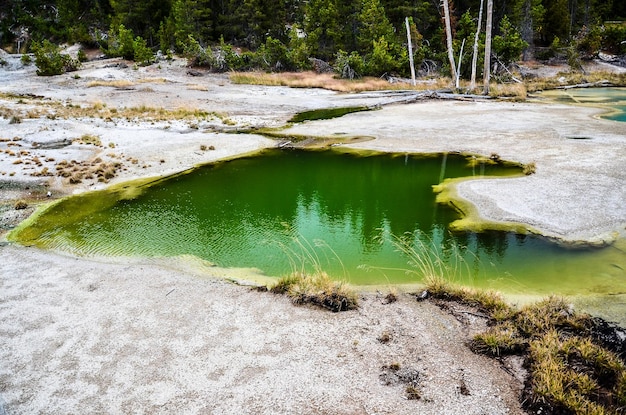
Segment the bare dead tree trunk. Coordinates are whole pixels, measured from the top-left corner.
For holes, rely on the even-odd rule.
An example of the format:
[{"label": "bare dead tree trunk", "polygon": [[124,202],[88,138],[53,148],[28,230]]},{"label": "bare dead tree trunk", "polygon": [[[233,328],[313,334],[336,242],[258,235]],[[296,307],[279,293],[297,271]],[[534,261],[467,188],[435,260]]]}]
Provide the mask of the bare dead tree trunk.
[{"label": "bare dead tree trunk", "polygon": [[412,85],[415,86],[416,84],[416,79],[414,63],[413,51],[412,46],[411,33],[410,29],[409,18],[405,16],[405,21],[407,33],[408,47],[409,59],[412,82]]},{"label": "bare dead tree trunk", "polygon": [[491,62],[491,54],[492,32],[493,8],[493,0],[487,0],[486,30],[484,66],[484,72],[483,76],[484,86],[484,95],[489,95],[490,70]]},{"label": "bare dead tree trunk", "polygon": [[471,71],[470,90],[473,91],[476,87],[476,75],[477,69],[478,51],[478,47],[479,35],[481,30],[482,24],[482,20],[483,6],[484,0],[481,0],[477,25],[477,29],[475,33],[473,48],[472,66]]},{"label": "bare dead tree trunk", "polygon": [[463,52],[465,43],[465,39],[463,39],[459,55],[458,62],[458,68],[457,66],[455,85],[456,89],[458,90],[460,86],[460,81],[461,65],[463,57]]},{"label": "bare dead tree trunk", "polygon": [[455,61],[453,53],[452,36],[450,16],[449,5],[448,0],[442,0],[444,12],[445,27],[446,33],[447,46],[448,56],[450,64],[451,74],[453,81],[457,78]]},{"label": "bare dead tree trunk", "polygon": [[522,39],[526,42],[528,46],[523,50],[522,55],[522,61],[528,61],[534,59],[534,33],[533,29],[532,6],[532,0],[525,0],[524,4],[522,25],[521,30],[521,35]]}]

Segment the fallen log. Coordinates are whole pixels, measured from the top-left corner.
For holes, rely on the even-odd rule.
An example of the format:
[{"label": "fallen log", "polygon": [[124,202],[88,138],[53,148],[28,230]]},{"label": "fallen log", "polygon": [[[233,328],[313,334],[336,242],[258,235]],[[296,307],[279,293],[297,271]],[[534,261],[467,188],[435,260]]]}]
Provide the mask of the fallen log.
[{"label": "fallen log", "polygon": [[573,85],[560,86],[555,89],[560,89],[564,90],[576,88],[583,88],[604,87],[609,87],[613,85],[610,81],[606,80],[602,80],[600,81],[589,83],[584,83]]}]

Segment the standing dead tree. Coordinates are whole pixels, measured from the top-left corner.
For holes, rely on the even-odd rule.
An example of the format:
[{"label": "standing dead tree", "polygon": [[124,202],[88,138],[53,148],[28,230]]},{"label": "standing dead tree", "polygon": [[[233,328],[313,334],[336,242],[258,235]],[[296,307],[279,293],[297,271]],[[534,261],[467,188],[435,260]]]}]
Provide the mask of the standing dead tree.
[{"label": "standing dead tree", "polygon": [[442,4],[444,12],[445,28],[446,33],[447,49],[452,79],[455,80],[457,79],[456,66],[453,52],[452,35],[451,25],[449,4],[448,0],[442,0]]},{"label": "standing dead tree", "polygon": [[480,5],[477,27],[474,38],[473,51],[472,64],[470,86],[470,91],[473,91],[476,87],[476,78],[478,55],[478,47],[479,37],[482,25],[482,20],[483,6],[484,0],[481,0]]},{"label": "standing dead tree", "polygon": [[484,70],[483,80],[484,82],[484,95],[489,95],[490,71],[491,52],[492,34],[493,7],[493,0],[487,0],[486,32],[485,45]]},{"label": "standing dead tree", "polygon": [[414,61],[412,43],[410,25],[409,18],[405,16],[405,21],[407,33],[408,51],[409,55],[410,69],[411,73],[412,85],[415,86],[416,84],[416,79]]}]

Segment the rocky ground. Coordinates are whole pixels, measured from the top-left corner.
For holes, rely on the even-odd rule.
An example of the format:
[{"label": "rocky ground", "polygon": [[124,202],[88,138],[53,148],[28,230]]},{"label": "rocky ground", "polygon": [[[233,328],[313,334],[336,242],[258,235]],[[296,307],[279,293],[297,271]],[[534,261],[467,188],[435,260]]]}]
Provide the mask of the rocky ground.
[{"label": "rocky ground", "polygon": [[[151,260],[122,259],[108,262],[76,258],[3,243],[0,247],[0,413],[183,413],[456,414],[523,414],[518,400],[524,374],[516,361],[500,363],[471,353],[465,343],[485,321],[462,308],[452,315],[400,292],[398,301],[386,305],[386,292],[362,294],[360,310],[337,314],[293,305],[285,298],[226,283],[214,271],[187,259]],[[9,63],[0,69],[0,228],[5,233],[43,201],[136,178],[156,177],[277,145],[277,141],[255,134],[230,134],[234,131],[282,126],[296,112],[318,108],[384,105],[382,110],[292,126],[286,133],[313,136],[364,136],[375,138],[352,146],[374,150],[418,152],[461,151],[536,164],[536,174],[513,180],[464,181],[454,189],[476,208],[475,215],[489,221],[509,221],[568,243],[619,243],[626,227],[626,174],[621,163],[626,157],[626,138],[621,125],[598,118],[598,109],[541,103],[427,101],[406,105],[387,105],[407,98],[405,93],[340,94],[318,89],[297,89],[230,84],[227,76],[194,72],[192,76],[181,61],[134,68],[119,60],[94,60],[79,71],[55,77],[36,77],[33,67],[20,67],[16,56],[3,57]],[[30,207],[16,211],[16,200],[22,200]]]}]

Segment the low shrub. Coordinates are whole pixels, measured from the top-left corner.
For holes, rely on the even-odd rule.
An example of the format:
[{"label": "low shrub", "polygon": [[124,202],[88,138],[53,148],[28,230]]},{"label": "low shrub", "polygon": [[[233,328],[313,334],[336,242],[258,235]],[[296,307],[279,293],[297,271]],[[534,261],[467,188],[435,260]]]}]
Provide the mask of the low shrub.
[{"label": "low shrub", "polygon": [[196,66],[213,68],[216,64],[216,60],[210,47],[203,47],[193,36],[189,35],[187,41],[183,49],[183,55],[187,60],[189,66]]},{"label": "low shrub", "polygon": [[66,54],[62,54],[59,47],[46,40],[41,43],[34,42],[32,47],[35,58],[35,64],[37,67],[37,75],[42,76],[50,76],[59,75],[68,72],[75,71],[80,68],[81,64],[78,60],[72,58]]}]

